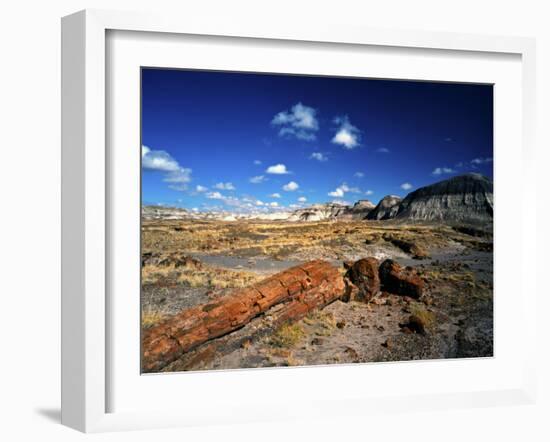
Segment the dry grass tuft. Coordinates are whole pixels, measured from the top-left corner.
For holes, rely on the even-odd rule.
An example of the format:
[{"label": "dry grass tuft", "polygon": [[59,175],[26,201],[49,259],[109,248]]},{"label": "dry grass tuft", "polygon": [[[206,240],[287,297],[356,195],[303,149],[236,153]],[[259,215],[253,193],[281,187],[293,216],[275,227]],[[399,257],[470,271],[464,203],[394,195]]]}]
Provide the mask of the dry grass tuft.
[{"label": "dry grass tuft", "polygon": [[315,334],[319,336],[330,336],[337,326],[336,324],[337,322],[332,313],[316,310],[316,311],[309,313],[303,320],[304,323],[315,328]]},{"label": "dry grass tuft", "polygon": [[141,316],[141,323],[143,328],[149,328],[161,322],[169,316],[164,311],[154,308],[150,306],[147,306],[142,309]]},{"label": "dry grass tuft", "polygon": [[276,331],[271,338],[271,344],[276,347],[283,348],[292,348],[304,337],[305,333],[303,329],[299,325],[295,324],[285,324]]},{"label": "dry grass tuft", "polygon": [[411,304],[410,308],[411,310],[411,316],[416,317],[424,329],[427,329],[431,327],[435,324],[435,317],[434,313],[426,309],[423,305],[419,304]]}]

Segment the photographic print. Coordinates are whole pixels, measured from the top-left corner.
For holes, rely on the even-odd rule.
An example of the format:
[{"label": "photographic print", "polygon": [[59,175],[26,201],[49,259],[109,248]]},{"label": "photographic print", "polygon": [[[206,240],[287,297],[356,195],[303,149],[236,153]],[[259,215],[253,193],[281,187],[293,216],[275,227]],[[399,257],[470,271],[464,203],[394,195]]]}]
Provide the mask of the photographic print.
[{"label": "photographic print", "polygon": [[141,70],[141,366],[144,373],[443,359],[493,356],[493,85],[481,84],[149,68]]}]

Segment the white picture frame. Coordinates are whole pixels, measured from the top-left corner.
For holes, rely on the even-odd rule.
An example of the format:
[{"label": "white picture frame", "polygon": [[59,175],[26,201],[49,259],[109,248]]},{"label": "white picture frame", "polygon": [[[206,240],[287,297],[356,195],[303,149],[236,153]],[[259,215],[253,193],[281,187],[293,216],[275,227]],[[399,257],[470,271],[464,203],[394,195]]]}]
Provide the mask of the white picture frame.
[{"label": "white picture frame", "polygon": [[[536,317],[536,281],[525,277],[526,257],[534,254],[535,243],[534,212],[536,198],[533,173],[535,85],[535,41],[527,38],[350,28],[343,26],[312,23],[305,27],[279,23],[235,21],[219,23],[197,17],[169,17],[138,13],[87,10],[62,18],[62,343],[62,423],[84,432],[257,421],[290,417],[327,417],[329,401],[338,401],[338,413],[358,415],[380,410],[391,411],[463,407],[496,405],[510,403],[533,403],[535,395],[534,322],[528,319]],[[108,285],[107,256],[110,231],[107,227],[109,195],[106,120],[108,116],[106,73],[107,53],[106,36],[109,31],[134,31],[170,34],[266,39],[287,42],[336,43],[340,45],[365,45],[383,48],[428,49],[446,51],[465,51],[479,54],[511,54],[521,57],[522,90],[521,135],[521,154],[523,169],[521,244],[522,272],[520,306],[522,310],[521,323],[526,350],[521,357],[522,376],[504,388],[455,393],[441,392],[410,396],[394,394],[380,397],[330,397],[325,401],[313,400],[310,407],[261,407],[244,397],[236,398],[235,410],[209,416],[197,409],[195,414],[176,409],[162,410],[109,412],[108,397],[111,387],[108,374],[110,358],[107,330],[112,320],[106,290]],[[202,373],[201,383],[208,386],[208,373]],[[354,376],[358,375],[359,366],[354,368]]]}]

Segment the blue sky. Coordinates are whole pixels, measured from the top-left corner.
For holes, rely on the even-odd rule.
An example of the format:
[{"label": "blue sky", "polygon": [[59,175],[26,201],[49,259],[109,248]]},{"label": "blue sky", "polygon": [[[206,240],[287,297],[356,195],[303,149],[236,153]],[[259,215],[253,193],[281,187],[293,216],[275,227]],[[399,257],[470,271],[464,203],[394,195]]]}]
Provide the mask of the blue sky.
[{"label": "blue sky", "polygon": [[375,203],[388,193],[403,196],[417,188],[464,172],[475,171],[492,178],[493,161],[493,86],[483,85],[218,72],[155,69],[142,69],[142,200],[144,204],[161,204],[198,210],[263,211],[281,210],[331,201],[352,203],[360,199],[369,199]]}]

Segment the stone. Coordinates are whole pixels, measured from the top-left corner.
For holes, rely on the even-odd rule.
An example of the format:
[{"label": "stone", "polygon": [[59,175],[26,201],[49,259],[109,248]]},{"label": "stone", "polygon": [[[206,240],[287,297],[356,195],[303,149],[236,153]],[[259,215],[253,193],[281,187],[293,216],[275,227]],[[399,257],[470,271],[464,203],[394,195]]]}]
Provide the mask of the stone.
[{"label": "stone", "polygon": [[368,302],[380,291],[380,281],[378,268],[379,264],[378,259],[371,257],[370,257],[357,260],[351,267],[345,275],[358,290],[353,293],[350,293],[350,300]]},{"label": "stone", "polygon": [[424,281],[416,274],[414,270],[405,270],[396,262],[390,259],[386,259],[379,267],[379,272],[380,282],[384,290],[398,295],[407,296],[418,300],[422,295],[424,286]]}]

